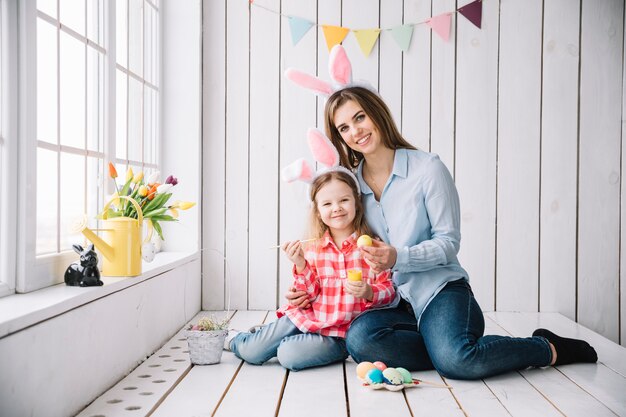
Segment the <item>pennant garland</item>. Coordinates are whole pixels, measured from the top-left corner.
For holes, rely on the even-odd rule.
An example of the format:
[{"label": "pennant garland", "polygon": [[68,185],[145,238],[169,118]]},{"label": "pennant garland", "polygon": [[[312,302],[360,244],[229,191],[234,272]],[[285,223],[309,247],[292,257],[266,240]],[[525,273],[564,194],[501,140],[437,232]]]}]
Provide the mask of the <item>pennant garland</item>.
[{"label": "pennant garland", "polygon": [[291,31],[292,41],[294,47],[315,23],[309,21],[308,20],[293,16],[289,16],[289,22]]},{"label": "pennant garland", "polygon": [[482,12],[482,0],[477,0],[473,2],[466,5],[456,10],[460,13],[465,17],[472,23],[480,29],[481,28]]},{"label": "pennant garland", "polygon": [[249,0],[249,4],[288,18],[289,22],[293,45],[295,46],[313,26],[321,26],[329,51],[337,44],[341,44],[351,30],[354,34],[361,50],[366,57],[370,54],[379,37],[382,30],[389,31],[400,49],[405,52],[409,49],[415,25],[426,24],[446,42],[449,40],[452,14],[458,12],[478,28],[481,29],[482,17],[482,0],[476,0],[459,8],[454,12],[447,12],[430,18],[422,22],[401,25],[388,29],[377,28],[354,30],[345,27],[317,24],[306,19],[282,14],[257,3],[253,0]]},{"label": "pennant garland", "polygon": [[440,14],[442,15],[435,16],[427,20],[426,22],[446,43],[449,39],[450,30],[451,22],[451,14]]},{"label": "pennant garland", "polygon": [[412,37],[414,26],[408,24],[406,25],[398,26],[390,30],[393,37],[396,42],[402,51],[407,51],[410,45]]},{"label": "pennant garland", "polygon": [[325,25],[321,25],[323,30],[329,52],[335,44],[340,44],[346,37],[350,30],[349,28],[340,27],[336,26]]},{"label": "pennant garland", "polygon": [[352,30],[356,38],[363,53],[366,57],[370,54],[372,49],[378,38],[381,31],[380,29],[367,29],[363,30]]}]

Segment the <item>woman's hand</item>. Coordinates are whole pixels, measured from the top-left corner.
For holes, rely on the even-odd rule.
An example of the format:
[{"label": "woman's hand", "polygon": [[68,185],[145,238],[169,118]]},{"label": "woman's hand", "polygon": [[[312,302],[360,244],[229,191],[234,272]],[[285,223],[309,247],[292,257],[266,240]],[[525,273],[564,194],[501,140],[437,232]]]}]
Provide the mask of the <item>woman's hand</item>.
[{"label": "woman's hand", "polygon": [[302,273],[306,265],[306,263],[300,240],[294,241],[289,241],[282,244],[281,248],[285,253],[289,260],[295,264],[297,273]]},{"label": "woman's hand", "polygon": [[397,252],[395,248],[379,240],[372,240],[372,246],[362,246],[360,249],[365,261],[369,265],[373,272],[377,274],[389,269],[395,265],[397,258]]},{"label": "woman's hand", "polygon": [[344,283],[344,287],[347,293],[353,295],[354,297],[367,299],[365,300],[369,301],[373,301],[373,291],[370,285],[363,281],[353,281],[345,280]]},{"label": "woman's hand", "polygon": [[299,291],[294,287],[290,287],[288,291],[285,296],[289,304],[299,308],[310,308],[311,304],[308,298],[308,295],[306,291]]}]

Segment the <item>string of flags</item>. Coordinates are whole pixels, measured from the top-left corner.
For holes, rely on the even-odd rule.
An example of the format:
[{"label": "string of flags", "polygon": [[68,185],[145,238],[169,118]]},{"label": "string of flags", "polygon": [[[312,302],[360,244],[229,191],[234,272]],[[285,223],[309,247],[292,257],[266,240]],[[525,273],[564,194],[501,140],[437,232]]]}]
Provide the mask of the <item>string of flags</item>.
[{"label": "string of flags", "polygon": [[353,33],[363,54],[367,57],[376,43],[382,31],[388,31],[402,51],[407,51],[410,45],[414,27],[421,24],[426,24],[439,36],[446,42],[449,40],[452,15],[456,13],[460,14],[480,29],[482,20],[482,0],[476,0],[451,12],[442,13],[420,22],[400,25],[390,28],[351,29],[346,27],[319,24],[303,18],[284,14],[249,0],[250,5],[261,8],[275,14],[288,18],[292,41],[294,46],[300,41],[313,26],[321,26],[329,52],[335,45],[342,43],[349,33]]}]

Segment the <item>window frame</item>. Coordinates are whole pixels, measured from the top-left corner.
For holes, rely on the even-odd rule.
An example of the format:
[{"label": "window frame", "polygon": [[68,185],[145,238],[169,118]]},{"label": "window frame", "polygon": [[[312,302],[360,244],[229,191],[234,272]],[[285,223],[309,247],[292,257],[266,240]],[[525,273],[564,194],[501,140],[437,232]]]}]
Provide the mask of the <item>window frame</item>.
[{"label": "window frame", "polygon": [[17,97],[18,92],[17,47],[18,34],[17,29],[17,1],[0,0],[0,17],[2,21],[0,37],[1,46],[0,73],[1,92],[0,114],[2,130],[0,136],[2,151],[0,155],[0,193],[2,197],[0,201],[0,297],[14,293],[16,286],[16,257],[17,253],[16,234],[17,228],[14,220],[17,216],[17,183],[11,180],[18,177],[17,148],[18,144],[17,131]]},{"label": "window frame", "polygon": [[[13,219],[17,218],[17,225],[14,239],[15,254],[6,258],[15,260],[8,268],[14,268],[15,283],[13,292],[26,293],[63,282],[63,274],[68,265],[77,259],[74,251],[68,250],[46,255],[36,255],[37,230],[37,222],[32,220],[37,218],[37,200],[29,190],[37,190],[37,153],[39,148],[37,139],[37,26],[40,13],[37,8],[37,0],[25,0],[17,2],[9,0],[0,0],[14,5],[18,32],[16,38],[19,43],[19,56],[15,67],[20,69],[16,95],[20,98],[17,113],[19,117],[18,144],[19,166],[9,178],[18,178],[15,194],[16,208]],[[116,76],[119,66],[116,61],[116,0],[105,0],[103,6],[104,37],[101,44],[106,51],[104,55],[104,66],[103,151],[102,178],[106,185],[102,189],[102,194],[110,194],[113,188],[106,174],[106,162],[110,161],[116,164],[137,165],[138,161],[115,158],[116,114]],[[141,113],[141,165],[157,169],[162,166],[161,153],[161,133],[157,128],[156,135],[157,158],[155,163],[144,163],[143,147],[145,142],[143,127],[145,115],[143,110],[145,99],[143,92],[146,87],[142,85]],[[157,97],[152,118],[156,118],[155,126],[160,127],[160,100],[161,68],[155,70],[157,75],[153,82],[157,87]],[[141,0],[150,3],[147,7],[156,8],[158,22],[156,56],[161,57],[161,28],[162,10],[158,7],[158,3]],[[141,61],[145,60],[145,45],[141,53]],[[142,13],[141,27],[143,32],[144,13]],[[142,31],[142,42],[145,44],[145,35]],[[0,297],[7,294],[3,293],[0,285]],[[142,79],[145,84],[146,80],[145,74]],[[129,107],[125,109],[128,117]]]}]

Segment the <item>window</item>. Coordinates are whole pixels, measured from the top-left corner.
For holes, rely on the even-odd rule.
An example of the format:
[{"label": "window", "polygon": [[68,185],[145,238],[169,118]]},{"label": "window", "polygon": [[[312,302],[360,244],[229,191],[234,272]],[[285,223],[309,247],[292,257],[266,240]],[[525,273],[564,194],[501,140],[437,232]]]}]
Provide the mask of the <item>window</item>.
[{"label": "window", "polygon": [[156,2],[145,0],[118,0],[116,12],[116,134],[115,154],[117,164],[132,167],[134,171],[157,169],[159,157],[158,152],[158,124],[159,76],[158,71],[159,55],[159,11]]},{"label": "window", "polygon": [[17,16],[17,10],[15,2],[0,0],[0,196],[0,259],[0,297],[15,292],[16,225],[14,220],[15,218],[17,204],[15,179],[17,178],[17,139],[16,135],[17,117],[16,109],[17,105],[17,73],[16,68],[17,56],[16,52],[17,30],[16,26]]},{"label": "window", "polygon": [[105,47],[103,2],[99,1],[51,0],[37,0],[37,9],[37,224],[36,255],[54,254],[70,249],[72,244],[83,239],[79,236],[73,235],[68,232],[72,220],[85,213],[95,213],[102,202],[103,194],[98,182],[102,172],[106,151],[104,147],[105,97],[105,60],[107,51]]},{"label": "window", "polygon": [[[26,171],[28,185],[37,191],[26,204],[26,217],[33,220],[24,220],[25,243],[21,245],[26,266],[17,283],[18,291],[25,292],[62,282],[64,269],[76,258],[71,245],[84,241],[83,235],[70,233],[71,224],[86,213],[91,228],[99,228],[95,217],[113,190],[113,184],[107,176],[106,164],[112,160],[122,174],[128,167],[148,173],[158,168],[159,156],[158,112],[159,96],[159,15],[158,2],[146,0],[27,0],[19,5],[24,10],[20,21],[27,29],[20,31],[26,49],[36,51],[26,56],[36,63],[29,81],[37,87],[26,93],[27,114],[36,114],[36,120],[25,121],[35,126],[31,131],[34,141],[29,142],[30,133],[25,133],[24,153],[33,155],[35,169],[20,167]],[[30,40],[29,33],[37,34]]]}]

